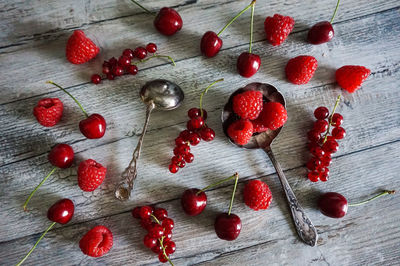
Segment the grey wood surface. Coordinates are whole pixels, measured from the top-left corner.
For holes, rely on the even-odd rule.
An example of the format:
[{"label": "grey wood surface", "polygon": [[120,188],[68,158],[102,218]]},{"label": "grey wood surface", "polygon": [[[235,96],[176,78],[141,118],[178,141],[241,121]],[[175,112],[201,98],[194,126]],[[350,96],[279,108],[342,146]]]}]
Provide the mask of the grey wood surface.
[{"label": "grey wood surface", "polygon": [[[249,13],[244,15],[223,34],[224,48],[216,58],[206,59],[201,56],[198,48],[201,35],[208,30],[217,31],[249,1],[160,1],[145,1],[146,6],[156,9],[166,5],[175,7],[183,17],[184,27],[177,35],[169,38],[161,36],[153,29],[151,19],[129,1],[47,1],[17,1],[1,0],[0,5],[0,123],[0,265],[13,265],[21,259],[49,224],[46,215],[47,210],[58,198],[69,197],[76,203],[76,214],[69,224],[56,227],[49,232],[26,262],[30,265],[88,265],[158,264],[158,258],[141,244],[144,232],[131,217],[130,210],[136,205],[153,204],[166,208],[175,221],[174,238],[178,250],[171,256],[176,265],[204,264],[209,265],[311,265],[400,265],[400,200],[397,195],[380,199],[362,207],[353,207],[343,219],[335,220],[321,215],[315,206],[319,193],[333,190],[343,194],[351,201],[358,201],[382,189],[399,189],[400,118],[400,21],[398,1],[343,1],[334,24],[336,37],[329,43],[313,47],[305,42],[307,29],[317,21],[330,19],[336,1],[258,1],[255,19],[255,42],[253,51],[261,56],[262,64],[260,71],[250,79],[240,78],[235,69],[237,55],[247,50]],[[289,120],[272,146],[295,193],[320,233],[319,246],[312,248],[300,242],[295,232],[274,168],[262,151],[243,151],[231,145],[223,135],[219,119],[222,107],[232,91],[253,81],[267,82],[275,85],[286,96]],[[160,77],[167,78],[179,84],[185,90],[185,101],[179,109],[168,112],[155,111],[152,115],[140,162],[138,178],[132,199],[126,203],[117,202],[113,196],[114,183],[128,162],[144,121],[145,108],[138,97],[138,90],[146,81]],[[335,155],[331,168],[331,179],[325,183],[312,184],[305,179],[307,158],[306,133],[312,124],[312,112],[318,105],[332,106],[340,92],[344,99],[337,110],[345,117],[344,126],[348,134],[340,143],[340,151]],[[236,171],[240,174],[239,189],[233,211],[242,218],[243,229],[238,239],[232,242],[219,241],[214,232],[213,225],[216,213],[227,210],[232,187],[227,183],[208,192],[209,204],[204,213],[196,218],[186,217],[181,211],[179,198],[185,188],[205,186]],[[202,143],[194,148],[195,161],[174,176],[167,169],[173,146],[173,140],[186,124],[186,110],[197,105],[200,92],[211,82],[222,77],[226,80],[213,87],[205,97],[205,107],[209,114],[208,124],[216,131],[216,139],[210,143]],[[99,72],[102,60],[119,54],[123,48],[143,45],[155,41],[161,53],[171,55],[177,62],[176,68],[161,59],[142,64],[138,76],[125,76],[96,86],[88,82],[92,73]],[[65,42],[72,31],[81,28],[102,46],[101,54],[94,61],[78,66],[69,64],[64,57]],[[88,111],[101,113],[108,122],[106,135],[100,140],[88,140],[81,135],[77,125],[82,116],[72,100],[52,86],[44,83],[50,79],[64,86],[81,101]],[[76,152],[75,164],[69,169],[58,171],[38,191],[30,204],[30,212],[23,213],[22,205],[28,194],[52,168],[46,157],[53,144],[69,143]],[[108,254],[98,259],[86,257],[79,249],[78,241],[88,229],[99,224],[107,225],[114,234],[114,246]],[[319,66],[313,79],[307,85],[297,86],[286,82],[283,69],[289,59],[302,53],[317,57]],[[90,157],[108,166],[107,178],[100,188],[90,193],[81,191],[77,185],[76,169],[79,162]],[[273,193],[274,199],[269,210],[254,212],[244,205],[240,193],[246,181],[258,178],[267,182]],[[263,27],[264,18],[275,13],[293,16],[296,22],[295,29],[283,45],[275,48],[265,42]],[[334,81],[334,70],[345,64],[365,65],[373,72],[361,89],[352,95],[340,90]],[[59,97],[65,105],[63,120],[53,128],[43,128],[35,120],[31,112],[38,100],[45,97]]]}]

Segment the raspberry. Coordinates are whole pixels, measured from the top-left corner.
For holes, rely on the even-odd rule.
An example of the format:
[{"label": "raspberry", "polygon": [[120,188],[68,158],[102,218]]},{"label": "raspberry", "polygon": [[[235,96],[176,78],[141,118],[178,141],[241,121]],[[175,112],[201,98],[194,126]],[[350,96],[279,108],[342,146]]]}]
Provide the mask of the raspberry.
[{"label": "raspberry", "polygon": [[293,29],[294,27],[295,22],[293,18],[288,16],[283,16],[275,13],[273,17],[268,17],[265,19],[264,26],[265,31],[267,40],[274,46],[276,46],[282,44],[288,36]]},{"label": "raspberry", "polygon": [[350,93],[354,92],[361,87],[361,84],[367,79],[371,72],[370,70],[365,67],[361,66],[349,65],[345,65],[347,66],[343,66],[336,71],[336,80],[340,87],[341,87],[346,90]]},{"label": "raspberry", "polygon": [[92,191],[96,189],[99,185],[101,185],[104,180],[106,173],[107,169],[103,166],[95,161],[96,160],[89,159],[88,160],[81,162],[78,168],[78,184],[80,188],[84,191]]},{"label": "raspberry", "polygon": [[313,76],[316,69],[317,69],[318,63],[316,59],[312,56],[309,56],[303,55],[290,59],[288,62],[285,68],[286,76],[288,80],[294,84],[304,84],[308,83]]},{"label": "raspberry", "polygon": [[259,133],[264,132],[268,130],[268,127],[264,126],[261,121],[256,119],[251,121],[253,125],[253,132],[255,133]]},{"label": "raspberry", "polygon": [[263,109],[259,116],[254,122],[255,123],[261,124],[264,128],[269,128],[267,129],[275,130],[283,126],[287,120],[287,112],[284,106],[281,104],[277,102],[267,102],[263,104]]},{"label": "raspberry", "polygon": [[96,226],[86,233],[79,242],[79,246],[83,253],[89,256],[94,257],[100,257],[107,253],[111,248],[113,244],[113,236],[111,231],[107,227],[99,225],[101,226]]},{"label": "raspberry", "polygon": [[257,118],[260,113],[262,109],[263,100],[263,96],[261,92],[259,91],[246,91],[244,92],[234,96],[233,99],[233,111],[242,118],[245,119],[250,119],[252,120]]},{"label": "raspberry", "polygon": [[252,209],[257,211],[262,209],[264,210],[268,208],[272,200],[272,195],[270,190],[267,184],[259,180],[254,180],[250,181],[245,185],[243,193],[244,199],[245,204]]},{"label": "raspberry", "polygon": [[229,125],[227,132],[232,141],[236,143],[236,144],[243,145],[247,144],[252,136],[253,132],[253,124],[248,120],[238,120]]},{"label": "raspberry", "polygon": [[86,62],[93,58],[98,54],[100,50],[93,42],[93,41],[86,37],[82,30],[75,30],[68,40],[66,48],[66,56],[69,61],[74,64],[81,64]]},{"label": "raspberry", "polygon": [[63,112],[63,103],[57,98],[44,98],[46,99],[41,99],[38,103],[34,108],[33,113],[37,120],[42,126],[49,127],[55,126],[60,120],[62,116]]}]

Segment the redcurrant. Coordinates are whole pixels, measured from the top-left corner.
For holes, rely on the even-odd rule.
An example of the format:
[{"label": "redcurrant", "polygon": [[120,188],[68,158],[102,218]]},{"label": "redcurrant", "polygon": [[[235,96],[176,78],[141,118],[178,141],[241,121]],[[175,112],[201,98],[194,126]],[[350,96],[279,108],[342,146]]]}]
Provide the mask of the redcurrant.
[{"label": "redcurrant", "polygon": [[156,208],[154,212],[154,216],[160,221],[161,221],[168,217],[168,212],[163,208]]},{"label": "redcurrant", "polygon": [[341,127],[335,127],[332,131],[332,137],[334,137],[336,139],[343,139],[345,137],[346,133],[345,129]]},{"label": "redcurrant", "polygon": [[122,54],[130,59],[132,59],[134,57],[134,53],[133,50],[128,48],[129,49],[125,49]]},{"label": "redcurrant", "polygon": [[342,124],[343,120],[343,116],[342,115],[338,113],[334,113],[332,117],[332,121],[331,125],[336,126],[334,127],[338,127]]},{"label": "redcurrant", "polygon": [[215,135],[215,134],[214,130],[208,127],[203,127],[200,131],[200,135],[203,140],[206,141],[212,141],[214,139]]},{"label": "redcurrant", "polygon": [[143,242],[145,246],[151,249],[152,248],[156,246],[158,241],[157,240],[156,238],[152,238],[150,235],[146,235],[144,238]]},{"label": "redcurrant", "polygon": [[139,59],[144,59],[147,55],[147,51],[146,49],[142,47],[139,47],[135,49],[134,52],[135,57],[137,57]]},{"label": "redcurrant", "polygon": [[101,81],[101,76],[97,74],[93,74],[91,77],[91,79],[92,83],[97,84],[99,84]]},{"label": "redcurrant", "polygon": [[338,143],[334,140],[328,140],[322,145],[322,149],[326,152],[330,154],[333,153],[335,153],[338,149]]},{"label": "redcurrant", "polygon": [[142,207],[141,207],[140,211],[140,215],[141,219],[145,220],[150,218],[150,217],[152,213],[152,208],[149,206],[144,206]]},{"label": "redcurrant", "polygon": [[163,227],[167,230],[172,230],[174,227],[174,221],[170,218],[166,218],[166,219],[162,221],[162,227]]},{"label": "redcurrant", "polygon": [[317,182],[319,177],[319,173],[315,171],[310,171],[308,174],[308,179],[313,182]]},{"label": "redcurrant", "polygon": [[194,155],[192,153],[188,153],[184,155],[184,160],[188,163],[189,163],[193,162],[194,158]]},{"label": "redcurrant", "polygon": [[179,169],[179,167],[175,164],[173,163],[169,165],[169,171],[172,173],[177,173]]},{"label": "redcurrant", "polygon": [[189,141],[191,145],[195,146],[200,143],[201,140],[199,134],[195,132],[191,133],[189,137]]},{"label": "redcurrant", "polygon": [[157,47],[156,44],[152,43],[150,43],[146,45],[146,48],[147,52],[151,53],[155,53],[157,51]]},{"label": "redcurrant", "polygon": [[317,108],[316,108],[314,112],[314,114],[315,118],[320,119],[326,119],[328,117],[329,113],[329,112],[328,108],[322,106]]},{"label": "redcurrant", "polygon": [[326,132],[326,131],[328,128],[328,122],[325,120],[316,120],[314,124],[313,130],[314,130],[319,133],[321,133]]},{"label": "redcurrant", "polygon": [[136,65],[130,65],[126,67],[126,71],[130,74],[132,75],[136,75],[138,73],[138,69]]}]

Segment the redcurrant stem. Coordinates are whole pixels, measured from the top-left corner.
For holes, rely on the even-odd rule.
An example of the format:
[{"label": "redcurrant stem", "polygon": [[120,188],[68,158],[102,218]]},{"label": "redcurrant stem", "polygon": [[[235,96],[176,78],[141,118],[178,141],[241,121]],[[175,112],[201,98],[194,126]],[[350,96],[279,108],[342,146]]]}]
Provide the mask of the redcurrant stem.
[{"label": "redcurrant stem", "polygon": [[333,15],[330,21],[331,25],[336,15],[340,2],[340,0],[338,0],[336,6],[335,10],[334,11]]},{"label": "redcurrant stem", "polygon": [[160,225],[161,225],[161,223],[153,214],[149,215]]},{"label": "redcurrant stem", "polygon": [[327,140],[327,138],[330,131],[330,126],[331,128],[333,114],[334,114],[337,108],[341,98],[341,96],[340,94],[337,98],[337,99],[331,114],[329,118],[329,120],[328,127],[323,140],[323,145]]},{"label": "redcurrant stem", "polygon": [[201,93],[200,98],[199,106],[201,117],[203,117],[203,109],[202,107],[204,93],[205,94],[208,92],[209,88],[210,88],[215,84],[224,80],[222,77],[221,79],[217,80],[212,83]]},{"label": "redcurrant stem", "polygon": [[203,188],[196,193],[196,195],[200,194],[200,193],[205,191],[210,188],[216,186],[232,179],[236,177],[237,173],[235,173],[235,174],[227,178],[223,179],[219,181],[209,185]]},{"label": "redcurrant stem", "polygon": [[231,199],[229,208],[228,215],[232,214],[231,213],[232,208],[235,194],[237,186],[239,176],[238,173],[235,173],[235,179],[236,177],[234,187]]},{"label": "redcurrant stem", "polygon": [[165,55],[161,55],[155,54],[145,59],[139,60],[141,61],[133,62],[132,61],[131,65],[136,65],[147,61],[153,58],[168,58],[171,62],[173,66],[176,66],[176,64],[172,57]]},{"label": "redcurrant stem", "polygon": [[395,194],[395,190],[386,190],[388,191],[384,191],[377,195],[371,198],[361,202],[352,204],[348,204],[348,206],[359,206],[374,200],[382,196],[389,194]]},{"label": "redcurrant stem", "polygon": [[33,251],[41,240],[46,234],[56,223],[57,222],[53,222],[40,237],[36,242],[34,245],[26,255],[16,266],[18,266],[22,265],[22,264],[28,257]]},{"label": "redcurrant stem", "polygon": [[136,1],[135,0],[131,0],[132,2],[141,8],[146,12],[149,14],[154,15],[155,15],[155,12],[153,12],[149,10],[140,4]]},{"label": "redcurrant stem", "polygon": [[247,10],[253,5],[254,5],[256,1],[254,0],[250,4],[241,11],[233,18],[227,23],[229,24],[227,24],[221,29],[217,35],[218,36],[225,30],[239,17]]},{"label": "redcurrant stem", "polygon": [[167,256],[165,249],[167,248],[163,245],[163,241],[165,237],[164,236],[162,237],[159,239],[158,239],[160,243],[161,248],[162,246],[163,253],[166,259],[167,259],[171,266],[174,266],[173,262],[170,259],[168,255]]},{"label": "redcurrant stem", "polygon": [[254,17],[255,5],[255,1],[253,1],[252,4],[251,14],[250,31],[250,38],[249,49],[249,53],[251,53],[252,49],[253,33],[253,23]]},{"label": "redcurrant stem", "polygon": [[59,85],[51,81],[49,81],[45,82],[53,85],[57,87],[67,94],[68,95],[75,101],[86,117],[90,116],[86,112],[83,107],[77,99],[71,94],[62,87]]},{"label": "redcurrant stem", "polygon": [[27,207],[28,203],[33,196],[34,194],[43,183],[59,168],[55,167],[54,167],[48,175],[40,182],[30,194],[29,196],[25,202],[23,206],[24,211],[27,211]]}]

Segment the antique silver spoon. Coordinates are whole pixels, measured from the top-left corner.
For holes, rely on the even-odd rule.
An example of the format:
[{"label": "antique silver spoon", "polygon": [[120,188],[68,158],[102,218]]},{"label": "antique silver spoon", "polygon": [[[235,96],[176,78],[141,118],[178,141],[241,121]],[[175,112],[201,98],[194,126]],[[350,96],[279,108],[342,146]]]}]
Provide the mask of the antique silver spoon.
[{"label": "antique silver spoon", "polygon": [[[270,130],[253,136],[247,145],[241,146],[234,143],[234,144],[242,148],[249,149],[262,149],[267,153],[275,168],[286,196],[295,226],[298,234],[305,243],[311,246],[315,246],[318,238],[317,230],[307,216],[297,200],[296,197],[289,184],[280,165],[273,154],[271,147],[272,142],[281,130],[281,128],[274,130]],[[225,106],[222,115],[222,120],[224,132],[227,136],[227,129],[230,123],[231,123],[236,119],[232,109],[232,100],[235,95],[248,90],[257,90],[262,92],[264,97],[269,101],[278,102],[285,106],[285,100],[281,93],[272,85],[261,83],[251,83],[245,87],[235,91],[230,97],[228,102]]]},{"label": "antique silver spoon", "polygon": [[149,121],[151,113],[156,107],[165,110],[171,110],[176,108],[180,105],[184,98],[184,94],[181,88],[174,83],[167,80],[157,79],[147,83],[141,88],[140,95],[142,101],[147,105],[145,122],[143,128],[142,133],[139,139],[136,147],[133,153],[132,158],[128,166],[121,175],[121,182],[116,186],[115,193],[116,198],[122,201],[129,199],[137,174],[137,162],[139,158],[143,141]]}]

